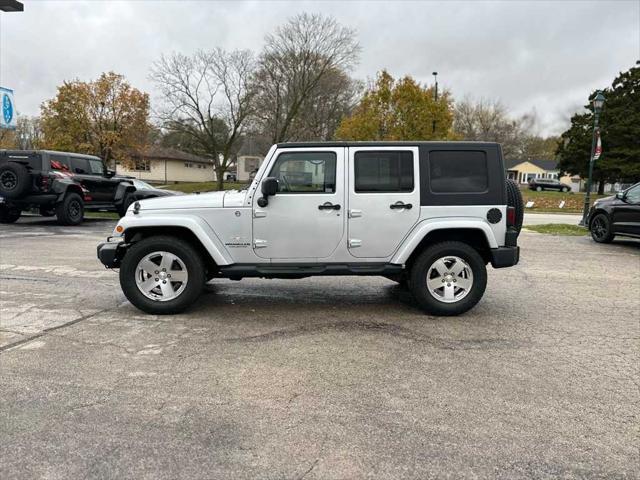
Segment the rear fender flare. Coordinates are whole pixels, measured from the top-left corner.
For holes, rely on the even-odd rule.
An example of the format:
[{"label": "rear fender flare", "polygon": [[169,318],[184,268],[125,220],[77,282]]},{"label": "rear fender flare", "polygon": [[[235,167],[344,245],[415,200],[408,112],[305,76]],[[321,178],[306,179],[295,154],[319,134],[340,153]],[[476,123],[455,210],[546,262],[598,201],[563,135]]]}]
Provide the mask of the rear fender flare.
[{"label": "rear fender flare", "polygon": [[452,229],[471,229],[480,230],[484,235],[487,241],[489,248],[498,248],[498,243],[490,226],[485,222],[476,218],[469,218],[459,217],[454,220],[444,219],[437,219],[425,220],[415,225],[413,229],[407,236],[391,260],[392,264],[404,264],[426,236],[430,233],[437,230]]},{"label": "rear fender flare", "polygon": [[73,181],[65,179],[60,179],[53,182],[52,188],[53,192],[58,195],[57,202],[61,202],[64,198],[68,192],[78,193],[84,200],[84,193],[81,185]]},{"label": "rear fender flare", "polygon": [[198,240],[214,261],[219,266],[235,263],[218,237],[205,220],[198,216],[190,215],[150,215],[145,217],[129,214],[121,218],[118,225],[123,227],[126,235],[127,230],[132,231],[143,230],[147,228],[165,228],[167,234],[170,234],[172,228],[183,228],[189,230]]},{"label": "rear fender flare", "polygon": [[135,187],[131,183],[125,182],[121,182],[117,187],[115,192],[114,199],[114,203],[118,205],[122,203],[127,193],[136,191]]}]

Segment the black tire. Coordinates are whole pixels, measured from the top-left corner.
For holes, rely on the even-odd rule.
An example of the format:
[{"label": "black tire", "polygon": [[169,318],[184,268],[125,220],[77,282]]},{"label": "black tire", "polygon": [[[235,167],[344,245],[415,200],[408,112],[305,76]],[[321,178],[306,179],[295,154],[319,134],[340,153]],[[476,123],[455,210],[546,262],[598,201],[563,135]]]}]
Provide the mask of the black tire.
[{"label": "black tire", "polygon": [[57,220],[60,225],[77,225],[83,222],[84,216],[84,203],[82,197],[78,194],[74,192],[68,192],[65,196],[62,202],[58,203],[55,210]]},{"label": "black tire", "polygon": [[[429,314],[443,316],[450,316],[462,314],[476,305],[482,297],[486,288],[487,276],[485,262],[478,252],[472,247],[465,243],[456,241],[448,241],[432,245],[424,250],[416,259],[411,267],[409,287],[414,297],[422,309]],[[437,299],[430,291],[427,285],[428,276],[432,266],[437,260],[447,257],[457,257],[463,260],[471,270],[472,276],[471,284],[467,293],[457,301],[450,303]],[[443,281],[443,291],[445,286]]]},{"label": "black tire", "polygon": [[611,230],[611,223],[606,213],[597,213],[592,219],[589,226],[590,234],[591,232],[592,239],[598,243],[611,243],[614,237],[614,235]]},{"label": "black tire", "polygon": [[21,210],[14,207],[0,206],[0,223],[5,224],[15,223],[19,219],[21,215]]},{"label": "black tire", "polygon": [[9,162],[0,166],[0,196],[11,199],[20,197],[31,188],[31,176],[25,166],[21,164],[13,162]]},{"label": "black tire", "polygon": [[519,235],[523,224],[524,208],[524,204],[521,192],[516,182],[512,181],[514,180],[506,179],[507,197],[507,205],[515,209],[515,227]]},{"label": "black tire", "polygon": [[125,194],[125,196],[121,205],[119,209],[118,208],[118,213],[121,218],[124,217],[130,205],[136,201],[135,197],[131,194]]},{"label": "black tire", "polygon": [[566,187],[563,187],[561,190],[561,192],[566,193],[570,190]]},{"label": "black tire", "polygon": [[39,210],[40,215],[44,217],[51,217],[55,216],[56,212],[55,207],[51,207],[41,206]]},{"label": "black tire", "polygon": [[[152,236],[137,242],[129,248],[122,260],[119,275],[121,287],[128,300],[135,306],[146,313],[162,315],[179,313],[194,303],[201,293],[206,282],[204,264],[200,255],[194,247],[186,241],[170,236]],[[168,252],[178,257],[183,263],[186,268],[188,278],[185,287],[177,297],[166,301],[154,300],[144,295],[136,283],[137,267],[141,260],[155,252]],[[171,283],[174,291],[176,287]]]},{"label": "black tire", "polygon": [[537,186],[535,190],[538,192],[540,192],[544,189],[540,186]]}]

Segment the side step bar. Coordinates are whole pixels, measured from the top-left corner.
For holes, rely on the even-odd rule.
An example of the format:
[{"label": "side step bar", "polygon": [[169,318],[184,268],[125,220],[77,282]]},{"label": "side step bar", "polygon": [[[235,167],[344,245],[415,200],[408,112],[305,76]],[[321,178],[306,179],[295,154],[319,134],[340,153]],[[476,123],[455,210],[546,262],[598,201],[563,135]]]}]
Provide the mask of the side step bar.
[{"label": "side step bar", "polygon": [[403,272],[403,266],[395,264],[371,263],[327,264],[316,264],[287,263],[279,264],[270,263],[265,265],[245,264],[236,264],[219,267],[219,276],[225,278],[238,279],[246,277],[279,278],[301,278],[312,276],[367,275],[375,275],[384,276],[398,274]]}]

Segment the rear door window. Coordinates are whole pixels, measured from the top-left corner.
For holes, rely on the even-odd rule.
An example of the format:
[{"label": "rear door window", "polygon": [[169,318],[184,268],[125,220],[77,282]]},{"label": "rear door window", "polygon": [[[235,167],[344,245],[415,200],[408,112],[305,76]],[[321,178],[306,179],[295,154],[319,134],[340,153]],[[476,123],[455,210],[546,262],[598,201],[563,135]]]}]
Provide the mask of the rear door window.
[{"label": "rear door window", "polygon": [[49,154],[49,158],[50,166],[51,170],[55,171],[66,172],[70,172],[70,166],[69,157],[65,155]]},{"label": "rear door window", "polygon": [[488,191],[488,170],[486,153],[482,151],[430,151],[429,156],[430,182],[430,190],[435,193],[480,193]]},{"label": "rear door window", "polygon": [[380,193],[403,192],[412,192],[414,188],[414,170],[413,153],[409,151],[359,151],[354,154],[354,185],[356,193]]}]

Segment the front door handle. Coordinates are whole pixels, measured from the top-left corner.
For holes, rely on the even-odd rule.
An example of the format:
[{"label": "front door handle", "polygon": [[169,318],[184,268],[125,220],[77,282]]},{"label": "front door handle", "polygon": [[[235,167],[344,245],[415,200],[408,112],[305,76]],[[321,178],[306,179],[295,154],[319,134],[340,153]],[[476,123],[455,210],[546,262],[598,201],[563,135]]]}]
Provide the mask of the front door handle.
[{"label": "front door handle", "polygon": [[335,205],[330,202],[326,202],[323,204],[318,206],[318,209],[323,210],[340,210],[342,205],[336,204]]},{"label": "front door handle", "polygon": [[408,209],[406,210],[412,209],[412,205],[413,204],[409,203],[406,204],[400,201],[390,205],[390,208],[393,209]]}]

